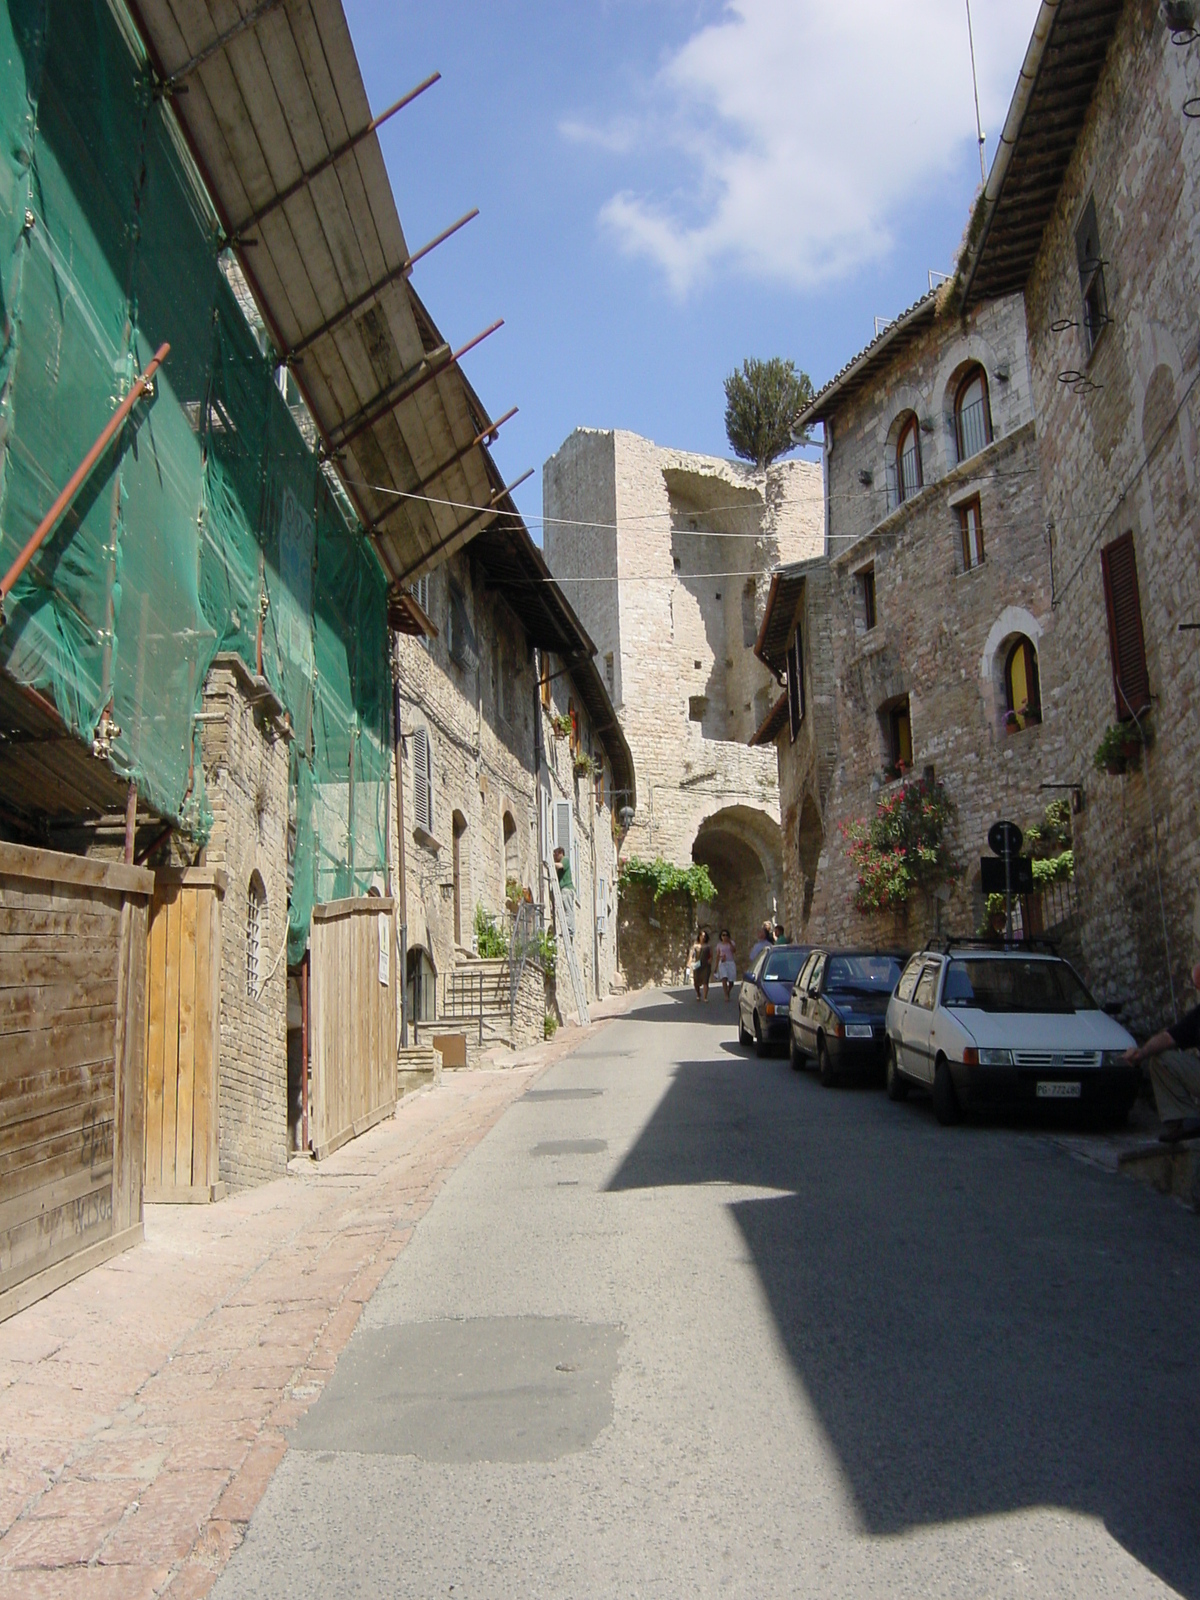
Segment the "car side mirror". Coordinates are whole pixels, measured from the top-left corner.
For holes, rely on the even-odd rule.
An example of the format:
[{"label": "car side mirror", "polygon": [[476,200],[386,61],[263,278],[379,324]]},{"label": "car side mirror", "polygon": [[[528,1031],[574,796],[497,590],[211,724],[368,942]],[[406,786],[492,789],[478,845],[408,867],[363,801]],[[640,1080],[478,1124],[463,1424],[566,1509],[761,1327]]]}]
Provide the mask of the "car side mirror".
[{"label": "car side mirror", "polygon": [[753,982],[752,974],[750,971],[746,971],[743,975],[743,981],[749,982]]}]

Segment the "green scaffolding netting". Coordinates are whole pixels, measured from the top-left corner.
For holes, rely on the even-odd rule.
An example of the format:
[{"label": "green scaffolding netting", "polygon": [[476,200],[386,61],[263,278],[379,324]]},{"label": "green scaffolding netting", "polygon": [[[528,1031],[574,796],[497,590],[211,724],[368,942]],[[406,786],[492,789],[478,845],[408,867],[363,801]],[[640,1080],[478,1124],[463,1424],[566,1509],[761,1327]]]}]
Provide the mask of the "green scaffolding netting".
[{"label": "green scaffolding netting", "polygon": [[218,652],[234,651],[255,671],[261,618],[263,672],[292,723],[290,960],[303,953],[313,903],[362,893],[385,871],[390,699],[385,580],[369,542],[345,515],[275,380],[275,374],[222,269],[217,224],[127,16],[108,0],[4,0],[0,13],[0,250],[3,338],[0,366],[0,572],[11,563],[160,343],[172,345],[153,400],[142,402],[10,595],[0,636],[0,668],[51,698],[70,730],[86,743],[110,736],[109,762],[156,810],[202,841],[210,827],[196,722],[207,672]]}]

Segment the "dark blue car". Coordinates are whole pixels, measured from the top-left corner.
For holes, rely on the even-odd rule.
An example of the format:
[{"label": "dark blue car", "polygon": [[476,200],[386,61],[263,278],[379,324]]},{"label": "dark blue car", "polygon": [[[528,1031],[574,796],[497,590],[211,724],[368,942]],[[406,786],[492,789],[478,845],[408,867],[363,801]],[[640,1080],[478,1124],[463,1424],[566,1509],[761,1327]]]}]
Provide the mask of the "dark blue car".
[{"label": "dark blue car", "polygon": [[772,1044],[785,1045],[789,1038],[789,1003],[792,986],[811,948],[803,945],[775,944],[762,951],[744,977],[739,990],[738,1040],[743,1046],[753,1041],[760,1056],[765,1055]]}]

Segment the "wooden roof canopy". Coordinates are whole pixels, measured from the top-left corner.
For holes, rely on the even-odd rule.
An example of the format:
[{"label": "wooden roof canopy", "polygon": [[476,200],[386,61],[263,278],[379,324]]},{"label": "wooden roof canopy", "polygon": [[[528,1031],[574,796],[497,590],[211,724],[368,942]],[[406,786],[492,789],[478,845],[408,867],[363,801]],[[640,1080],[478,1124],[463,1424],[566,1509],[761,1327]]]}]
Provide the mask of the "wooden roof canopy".
[{"label": "wooden roof canopy", "polygon": [[1053,210],[1126,0],[1043,0],[987,182],[979,201],[959,270],[963,306],[1023,290]]},{"label": "wooden roof canopy", "polygon": [[128,0],[130,10],[278,353],[303,394],[322,441],[392,580],[391,622],[406,631],[430,631],[406,586],[485,527],[505,501],[504,486],[485,447],[497,429],[460,372],[458,358],[499,326],[499,322],[452,352],[409,282],[414,259],[402,230],[377,133],[378,125],[437,79],[435,73],[374,120],[340,0]]}]

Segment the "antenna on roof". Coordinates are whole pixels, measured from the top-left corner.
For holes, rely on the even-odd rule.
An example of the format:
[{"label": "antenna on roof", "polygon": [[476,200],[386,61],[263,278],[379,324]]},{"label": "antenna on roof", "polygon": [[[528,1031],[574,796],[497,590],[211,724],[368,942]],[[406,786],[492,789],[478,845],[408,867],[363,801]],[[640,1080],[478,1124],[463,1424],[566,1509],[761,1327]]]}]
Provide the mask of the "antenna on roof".
[{"label": "antenna on roof", "polygon": [[985,137],[981,123],[972,23],[970,7],[970,0],[965,0],[968,26],[968,30],[978,142],[981,176],[981,181],[986,185],[987,177],[985,157]]},{"label": "antenna on roof", "polygon": [[950,274],[934,269],[928,269],[929,290],[932,291],[948,281]]},{"label": "antenna on roof", "polygon": [[874,334],[876,338],[888,327],[896,320],[892,318],[874,315]]}]

